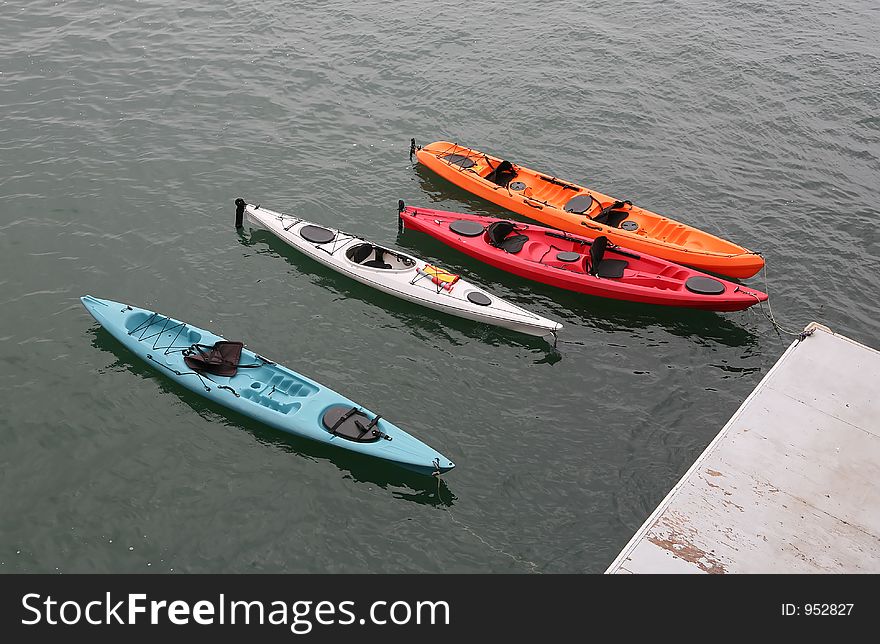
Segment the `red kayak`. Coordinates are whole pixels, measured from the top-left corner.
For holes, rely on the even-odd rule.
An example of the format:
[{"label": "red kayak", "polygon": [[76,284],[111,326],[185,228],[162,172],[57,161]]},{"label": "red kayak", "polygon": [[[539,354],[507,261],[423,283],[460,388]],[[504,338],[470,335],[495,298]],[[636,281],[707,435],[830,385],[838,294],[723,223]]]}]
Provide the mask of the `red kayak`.
[{"label": "red kayak", "polygon": [[665,260],[612,245],[605,236],[591,239],[545,227],[500,219],[422,208],[404,207],[401,202],[400,216],[404,227],[424,232],[470,256],[513,274],[553,286],[586,294],[636,302],[719,311],[735,311],[745,309],[768,298],[767,294]]}]

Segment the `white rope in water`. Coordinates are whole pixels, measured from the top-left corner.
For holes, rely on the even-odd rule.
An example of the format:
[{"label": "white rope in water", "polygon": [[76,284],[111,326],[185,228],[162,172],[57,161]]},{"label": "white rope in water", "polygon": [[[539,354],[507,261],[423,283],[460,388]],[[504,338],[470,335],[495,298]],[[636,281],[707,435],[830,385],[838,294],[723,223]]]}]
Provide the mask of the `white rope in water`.
[{"label": "white rope in water", "polygon": [[[531,572],[538,572],[539,568],[536,563],[518,556],[492,544],[478,534],[471,528],[465,524],[457,520],[448,507],[445,510],[451,521],[487,547],[497,553],[505,556],[530,569]],[[438,482],[437,493],[437,498],[442,502],[440,494],[441,486],[441,478],[438,473],[436,476]]]}]

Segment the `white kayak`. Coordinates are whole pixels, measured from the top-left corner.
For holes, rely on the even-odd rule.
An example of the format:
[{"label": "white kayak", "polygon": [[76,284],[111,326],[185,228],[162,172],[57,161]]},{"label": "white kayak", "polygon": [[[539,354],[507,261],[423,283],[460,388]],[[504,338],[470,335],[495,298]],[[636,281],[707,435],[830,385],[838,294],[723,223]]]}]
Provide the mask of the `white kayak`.
[{"label": "white kayak", "polygon": [[556,332],[562,328],[561,324],[528,311],[481,289],[465,280],[423,260],[397,250],[375,244],[360,237],[331,228],[314,224],[295,216],[274,211],[236,199],[237,225],[241,224],[242,213],[253,224],[272,233],[289,245],[322,264],[359,282],[399,298],[450,314],[536,336],[545,336]]}]

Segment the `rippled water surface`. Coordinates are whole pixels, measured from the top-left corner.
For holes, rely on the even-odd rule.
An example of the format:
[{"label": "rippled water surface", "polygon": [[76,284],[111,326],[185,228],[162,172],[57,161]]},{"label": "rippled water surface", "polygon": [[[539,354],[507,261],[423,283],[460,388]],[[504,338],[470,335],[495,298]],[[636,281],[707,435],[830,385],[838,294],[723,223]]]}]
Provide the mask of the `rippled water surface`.
[{"label": "rippled water surface", "polygon": [[[0,571],[601,572],[789,343],[757,311],[718,315],[597,300],[527,283],[446,249],[423,235],[396,232],[396,202],[494,214],[502,211],[410,165],[408,141],[457,140],[669,214],[765,253],[774,312],[790,328],[816,320],[867,344],[880,345],[880,237],[877,232],[880,164],[880,10],[875,2],[655,2],[394,2],[183,0],[0,2],[0,392]],[[152,308],[236,339],[384,414],[459,463],[440,485],[260,427],[190,394],[137,360],[94,323],[77,301],[85,292]],[[261,234],[233,230],[233,201],[238,197],[405,247],[567,326],[557,352],[543,341],[443,316],[366,290]]]}]

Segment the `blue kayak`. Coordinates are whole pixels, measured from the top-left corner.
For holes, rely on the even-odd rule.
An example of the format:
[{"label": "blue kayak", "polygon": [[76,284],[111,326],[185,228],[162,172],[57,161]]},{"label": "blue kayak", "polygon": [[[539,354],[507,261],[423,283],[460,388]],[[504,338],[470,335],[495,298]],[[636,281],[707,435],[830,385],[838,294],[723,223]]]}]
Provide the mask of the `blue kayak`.
[{"label": "blue kayak", "polygon": [[454,468],[454,463],[441,454],[388,421],[359,406],[336,392],[244,348],[240,342],[230,342],[207,331],[151,311],[88,295],[80,298],[86,309],[109,333],[140,358],[186,388],[209,399],[279,430],[359,453],[375,457],[423,474],[443,473]]}]

